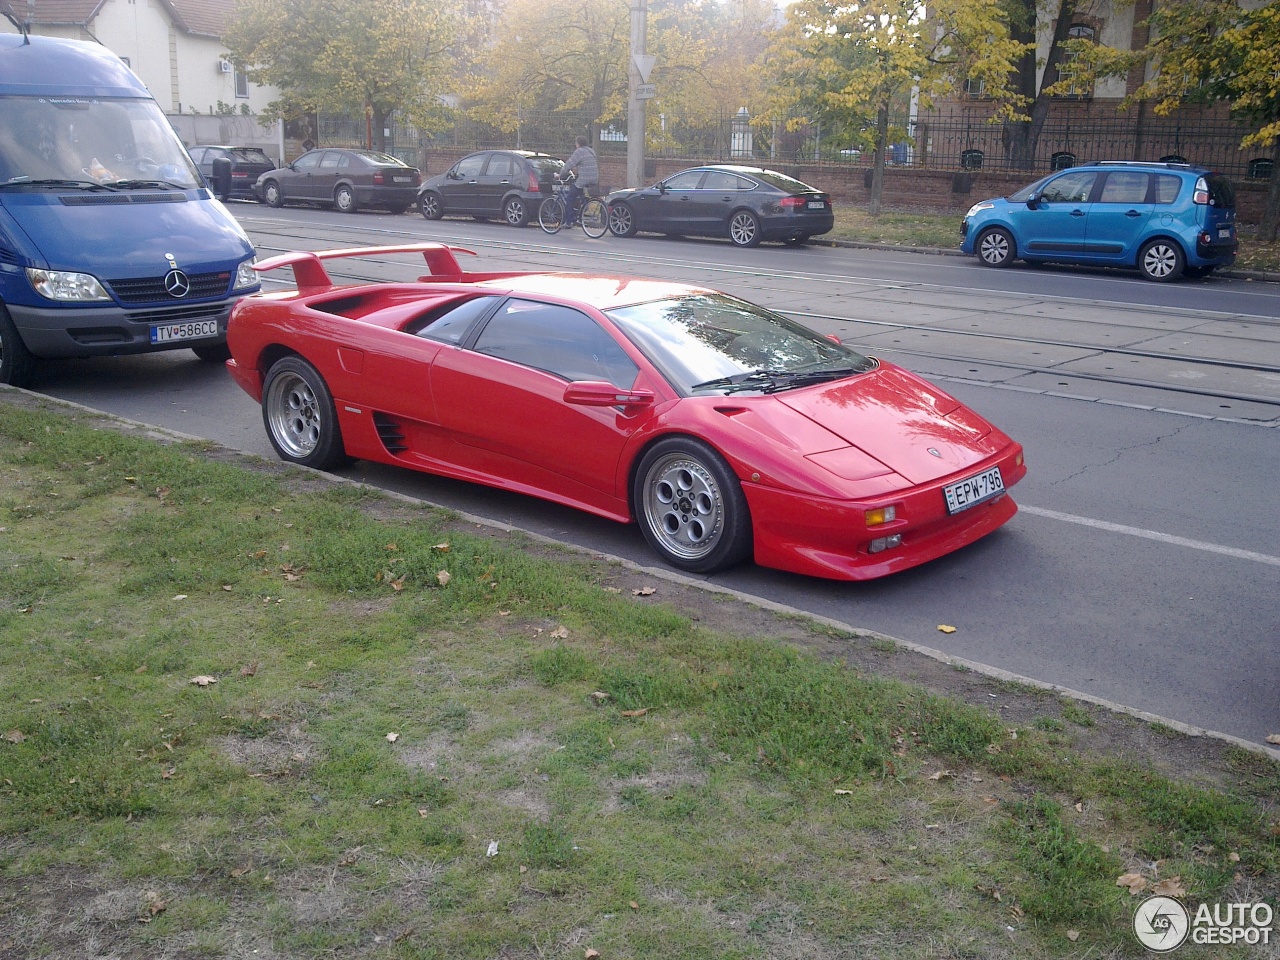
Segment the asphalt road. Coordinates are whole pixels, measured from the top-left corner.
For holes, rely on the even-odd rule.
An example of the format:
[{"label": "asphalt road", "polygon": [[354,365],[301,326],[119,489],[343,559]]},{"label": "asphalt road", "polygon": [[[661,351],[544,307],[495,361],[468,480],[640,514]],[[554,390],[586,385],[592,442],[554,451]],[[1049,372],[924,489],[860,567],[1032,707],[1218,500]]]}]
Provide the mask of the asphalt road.
[{"label": "asphalt road", "polygon": [[[935,380],[1025,444],[1031,473],[1012,493],[1022,511],[1003,530],[952,556],[881,581],[847,585],[745,566],[710,579],[726,587],[1186,724],[1257,742],[1280,730],[1280,526],[1275,491],[1280,453],[1280,289],[1268,284],[1219,279],[1173,285],[1148,284],[1131,275],[1060,269],[987,270],[967,259],[882,251],[766,246],[745,252],[715,241],[598,240],[461,221],[428,223],[412,215],[343,215],[234,204],[263,256],[286,249],[361,246],[438,239],[475,249],[478,269],[569,269],[678,278],[717,287],[779,309]],[[273,458],[257,408],[222,371],[181,352],[144,357],[71,362],[50,366],[39,389],[50,395]],[[657,563],[637,531],[535,500],[359,462],[346,475],[651,566]],[[351,272],[363,278],[408,278],[423,272],[420,260],[373,257],[351,262]]]}]

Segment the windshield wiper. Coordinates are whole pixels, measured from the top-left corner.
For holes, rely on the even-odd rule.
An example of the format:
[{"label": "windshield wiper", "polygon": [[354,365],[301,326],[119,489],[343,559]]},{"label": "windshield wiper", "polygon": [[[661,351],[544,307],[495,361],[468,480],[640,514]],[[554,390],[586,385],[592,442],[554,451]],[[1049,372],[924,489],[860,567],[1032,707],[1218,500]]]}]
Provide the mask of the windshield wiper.
[{"label": "windshield wiper", "polygon": [[126,180],[112,180],[108,182],[111,187],[123,189],[148,188],[183,189],[181,185],[165,180],[153,180],[130,179]]},{"label": "windshield wiper", "polygon": [[852,366],[804,372],[760,370],[708,380],[694,385],[691,389],[721,389],[728,393],[757,390],[763,393],[770,393],[843,378],[860,372]]},{"label": "windshield wiper", "polygon": [[115,190],[114,186],[91,180],[46,178],[38,179],[28,179],[24,177],[17,177],[0,183],[0,187],[27,186],[49,186],[61,188],[75,188],[89,190]]}]

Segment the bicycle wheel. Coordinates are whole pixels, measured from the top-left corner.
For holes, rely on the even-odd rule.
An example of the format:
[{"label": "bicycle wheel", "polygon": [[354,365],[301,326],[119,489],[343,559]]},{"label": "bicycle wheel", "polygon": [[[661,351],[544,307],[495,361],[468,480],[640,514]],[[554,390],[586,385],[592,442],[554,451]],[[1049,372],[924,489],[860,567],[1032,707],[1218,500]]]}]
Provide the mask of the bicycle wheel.
[{"label": "bicycle wheel", "polygon": [[593,198],[586,201],[583,205],[580,216],[582,228],[585,234],[592,239],[597,239],[603,236],[608,230],[608,210],[603,201],[597,198]]},{"label": "bicycle wheel", "polygon": [[565,217],[565,205],[563,200],[557,196],[542,202],[539,213],[539,224],[542,230],[549,234],[556,234],[563,225]]}]

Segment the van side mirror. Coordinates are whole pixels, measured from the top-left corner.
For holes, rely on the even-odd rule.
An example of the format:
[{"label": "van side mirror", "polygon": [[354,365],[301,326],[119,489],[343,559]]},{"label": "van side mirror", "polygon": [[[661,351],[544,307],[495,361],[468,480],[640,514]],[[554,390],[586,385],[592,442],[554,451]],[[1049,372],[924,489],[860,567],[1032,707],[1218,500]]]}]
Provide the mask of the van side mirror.
[{"label": "van side mirror", "polygon": [[230,197],[232,174],[232,161],[225,157],[218,157],[212,161],[212,175],[214,192],[219,200],[225,201]]}]

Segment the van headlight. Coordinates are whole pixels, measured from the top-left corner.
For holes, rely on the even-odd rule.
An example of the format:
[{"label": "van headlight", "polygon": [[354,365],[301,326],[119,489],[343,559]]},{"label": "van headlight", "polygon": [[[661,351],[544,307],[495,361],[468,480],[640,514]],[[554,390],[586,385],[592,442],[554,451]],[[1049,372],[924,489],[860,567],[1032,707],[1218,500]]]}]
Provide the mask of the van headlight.
[{"label": "van headlight", "polygon": [[96,278],[91,275],[75,272],[46,270],[37,268],[27,268],[26,273],[33,288],[43,297],[57,301],[111,301],[110,297]]},{"label": "van headlight", "polygon": [[968,219],[972,217],[977,213],[984,210],[991,209],[994,207],[994,203],[987,201],[977,203],[970,207],[965,215],[965,219]]},{"label": "van headlight", "polygon": [[237,269],[236,278],[234,286],[235,291],[258,286],[260,283],[260,278],[258,272],[253,269],[254,260],[250,259],[240,263]]}]

